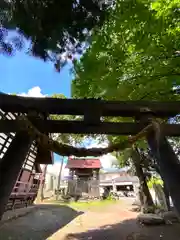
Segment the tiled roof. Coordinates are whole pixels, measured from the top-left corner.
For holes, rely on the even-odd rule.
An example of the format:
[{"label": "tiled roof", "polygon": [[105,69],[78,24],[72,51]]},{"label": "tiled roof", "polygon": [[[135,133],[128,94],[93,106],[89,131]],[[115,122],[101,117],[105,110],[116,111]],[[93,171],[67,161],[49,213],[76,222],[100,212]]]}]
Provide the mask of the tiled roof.
[{"label": "tiled roof", "polygon": [[102,170],[102,172],[108,174],[109,173],[113,173],[126,172],[130,169],[129,167],[126,167],[122,168],[106,168]]},{"label": "tiled roof", "polygon": [[122,176],[114,179],[113,178],[114,182],[118,183],[116,182],[137,182],[137,180],[138,182],[137,177],[133,176],[125,175],[127,176]]},{"label": "tiled roof", "polygon": [[80,169],[84,168],[89,169],[89,168],[94,169],[100,169],[101,167],[101,163],[99,159],[75,159],[69,158],[67,163],[66,168],[72,169],[73,168],[82,168]]},{"label": "tiled roof", "polygon": [[116,178],[108,180],[100,180],[100,182],[105,184],[105,183],[109,184],[107,183],[112,183],[112,182],[116,183],[127,182],[137,183],[138,182],[138,178],[136,176],[132,176],[126,175],[128,176],[123,176]]}]

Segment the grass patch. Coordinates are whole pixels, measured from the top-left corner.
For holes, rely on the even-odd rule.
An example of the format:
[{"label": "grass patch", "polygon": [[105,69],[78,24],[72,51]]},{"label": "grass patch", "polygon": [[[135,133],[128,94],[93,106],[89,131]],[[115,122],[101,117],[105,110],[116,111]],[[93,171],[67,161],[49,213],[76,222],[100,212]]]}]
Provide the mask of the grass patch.
[{"label": "grass patch", "polygon": [[64,203],[57,201],[51,201],[51,203],[53,203],[61,205],[69,206],[69,207],[74,209],[78,211],[101,211],[108,208],[109,207],[115,204],[119,204],[121,202],[118,200],[99,200],[95,201],[79,202],[74,202]]},{"label": "grass patch", "polygon": [[113,204],[117,204],[117,201],[109,200],[103,200],[101,201],[97,201],[81,202],[72,202],[68,204],[71,207],[77,210],[93,210],[104,209],[104,207],[107,207]]}]

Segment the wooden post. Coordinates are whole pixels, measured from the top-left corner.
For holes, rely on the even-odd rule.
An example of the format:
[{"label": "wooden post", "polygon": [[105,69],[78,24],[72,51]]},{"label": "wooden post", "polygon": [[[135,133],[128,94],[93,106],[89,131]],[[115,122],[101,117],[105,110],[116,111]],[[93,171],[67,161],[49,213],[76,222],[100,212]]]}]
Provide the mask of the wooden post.
[{"label": "wooden post", "polygon": [[29,149],[31,145],[32,141],[31,137],[26,133],[24,132],[18,132],[12,141],[0,164],[0,219],[2,218],[5,208],[11,193],[16,182],[17,178],[22,166]]},{"label": "wooden post", "polygon": [[99,180],[99,169],[97,169],[96,172],[96,180]]},{"label": "wooden post", "polygon": [[179,189],[180,179],[180,164],[178,159],[173,149],[162,132],[160,132],[158,138],[154,130],[152,133],[148,134],[147,139],[150,148],[153,154],[156,159],[162,177],[167,187],[173,202],[175,208],[179,215],[180,215],[180,193]]}]

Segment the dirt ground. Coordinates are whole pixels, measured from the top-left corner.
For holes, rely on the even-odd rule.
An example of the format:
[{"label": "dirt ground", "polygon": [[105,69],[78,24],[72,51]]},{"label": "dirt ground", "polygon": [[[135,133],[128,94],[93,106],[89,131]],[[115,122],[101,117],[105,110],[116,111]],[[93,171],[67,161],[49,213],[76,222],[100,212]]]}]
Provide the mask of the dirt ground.
[{"label": "dirt ground", "polygon": [[125,201],[124,203],[120,202],[119,204],[112,204],[111,206],[105,207],[103,211],[90,210],[83,213],[75,210],[67,206],[55,205],[50,204],[42,205],[39,208],[27,215],[3,224],[0,228],[0,239],[5,240],[78,240],[151,240],[149,239],[158,240],[180,240],[180,224],[173,225],[150,227],[139,226],[136,221],[137,214],[129,210],[130,205]]}]

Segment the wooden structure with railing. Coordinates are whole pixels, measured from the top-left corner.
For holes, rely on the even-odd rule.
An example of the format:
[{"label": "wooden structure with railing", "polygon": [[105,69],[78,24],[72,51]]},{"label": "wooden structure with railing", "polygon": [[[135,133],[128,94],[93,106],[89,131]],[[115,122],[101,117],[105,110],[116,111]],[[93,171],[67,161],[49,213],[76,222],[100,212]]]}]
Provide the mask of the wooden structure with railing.
[{"label": "wooden structure with railing", "polygon": [[[27,206],[33,203],[37,195],[38,190],[39,188],[40,180],[42,176],[42,172],[40,167],[40,163],[43,163],[42,154],[41,150],[38,149],[35,142],[32,142],[32,143],[25,157],[21,167],[17,175],[17,178],[11,191],[9,196],[8,201],[5,207],[5,210],[8,210],[21,207]],[[17,134],[12,132],[8,133],[1,133],[0,131],[0,164],[2,160],[16,135]],[[18,115],[17,113],[5,112],[1,109],[0,110],[0,119],[4,119],[11,120],[16,119]],[[11,161],[16,161],[16,154],[13,155]],[[47,155],[43,158],[47,161]],[[8,178],[8,174],[7,172],[7,176]],[[51,163],[51,161],[48,162]]]},{"label": "wooden structure with railing", "polygon": [[[52,162],[51,151],[60,155],[67,156],[73,155],[77,157],[94,156],[98,156],[115,151],[121,151],[135,144],[137,140],[145,138],[151,151],[159,167],[162,177],[166,184],[176,210],[180,213],[180,195],[177,191],[180,181],[180,167],[178,159],[166,137],[167,136],[180,136],[180,124],[167,123],[167,119],[174,117],[180,113],[180,101],[159,102],[155,101],[106,101],[98,99],[65,99],[43,98],[36,98],[13,96],[4,93],[0,93],[0,109],[4,112],[4,116],[9,113],[17,113],[17,117],[11,120],[4,117],[0,119],[0,133],[7,135],[14,134],[5,153],[1,149],[0,153],[1,157],[0,162],[0,218],[1,218],[17,179],[30,147],[34,144],[37,148],[36,158],[35,162],[39,164],[42,163],[47,164]],[[51,133],[95,134],[124,135],[129,136],[123,141],[104,148],[93,148],[89,149],[70,146],[57,142],[50,137]],[[64,115],[83,116],[83,120],[65,121],[47,119],[50,114]],[[108,121],[108,119],[103,117],[114,117],[121,120],[116,122]],[[123,118],[125,122],[121,122]],[[127,123],[125,119],[129,119]]]}]

